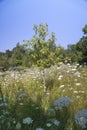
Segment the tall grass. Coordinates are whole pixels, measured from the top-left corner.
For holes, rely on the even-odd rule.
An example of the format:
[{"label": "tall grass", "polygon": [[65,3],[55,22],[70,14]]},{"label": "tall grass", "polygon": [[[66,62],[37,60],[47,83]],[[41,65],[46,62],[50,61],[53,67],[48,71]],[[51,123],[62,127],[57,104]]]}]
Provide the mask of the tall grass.
[{"label": "tall grass", "polygon": [[[43,79],[43,75],[42,71],[39,71],[38,68],[28,69],[24,71],[20,72],[14,71],[8,71],[4,73],[0,73],[0,130],[82,130],[86,130],[87,128],[87,76],[87,68],[82,66],[74,65],[66,64],[68,65],[61,64],[58,66],[53,66],[49,68],[44,70],[45,75],[44,80],[45,78],[46,92],[44,96]],[[80,123],[76,122],[75,116],[77,112],[83,110],[85,110],[85,114],[83,114],[83,117]],[[57,99],[58,101],[58,106],[56,107],[62,106],[62,108],[56,110],[55,107],[54,103]],[[70,98],[73,101],[68,104],[67,102],[66,97]],[[60,100],[61,97],[64,101],[60,102],[59,98]]]}]

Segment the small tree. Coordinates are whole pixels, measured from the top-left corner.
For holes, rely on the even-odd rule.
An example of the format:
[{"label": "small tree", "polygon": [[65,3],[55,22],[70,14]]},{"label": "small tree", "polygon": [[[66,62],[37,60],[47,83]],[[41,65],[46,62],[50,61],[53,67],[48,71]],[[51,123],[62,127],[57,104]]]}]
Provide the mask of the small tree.
[{"label": "small tree", "polygon": [[49,67],[55,63],[55,57],[56,59],[55,53],[56,49],[55,40],[56,40],[55,35],[52,31],[51,36],[49,36],[48,29],[48,25],[46,24],[38,24],[40,25],[35,25],[34,24],[33,29],[35,33],[33,37],[32,36],[31,40],[27,41],[24,42],[25,47],[26,46],[28,54],[29,54],[29,61],[30,61],[32,65],[38,66],[42,71],[43,69],[43,79],[44,89],[44,93],[46,93],[45,78],[44,68],[45,68]]}]

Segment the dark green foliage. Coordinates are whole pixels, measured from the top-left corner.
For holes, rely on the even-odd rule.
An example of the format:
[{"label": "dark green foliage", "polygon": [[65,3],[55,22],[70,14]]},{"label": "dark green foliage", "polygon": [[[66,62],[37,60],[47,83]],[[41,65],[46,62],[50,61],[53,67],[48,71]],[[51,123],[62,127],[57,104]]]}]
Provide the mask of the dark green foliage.
[{"label": "dark green foliage", "polygon": [[87,65],[87,36],[83,36],[80,40],[76,45],[76,48],[79,53],[80,59],[79,57],[78,62],[82,63],[86,63]]},{"label": "dark green foliage", "polygon": [[81,64],[85,64],[83,63],[87,64],[87,34],[86,36],[87,33],[87,25],[84,25],[86,26],[82,29],[85,35],[85,36],[84,36],[74,45],[69,45],[67,50],[69,58],[70,58],[72,62],[77,62]]},{"label": "dark green foliage", "polygon": [[87,24],[83,27],[85,28],[82,28],[83,33],[86,35],[87,35]]},{"label": "dark green foliage", "polygon": [[23,46],[21,46],[18,42],[15,48],[13,48],[12,53],[12,57],[11,55],[10,61],[9,61],[12,66],[19,66],[23,64],[23,58],[25,54],[25,50],[24,50]]}]

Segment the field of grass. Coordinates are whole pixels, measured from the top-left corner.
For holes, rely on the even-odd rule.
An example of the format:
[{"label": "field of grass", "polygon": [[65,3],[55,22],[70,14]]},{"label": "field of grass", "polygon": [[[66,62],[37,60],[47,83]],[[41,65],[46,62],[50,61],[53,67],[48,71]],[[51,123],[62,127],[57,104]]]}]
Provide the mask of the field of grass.
[{"label": "field of grass", "polygon": [[26,69],[19,72],[17,71],[9,71],[2,73],[1,71],[0,76],[0,130],[86,130],[87,128],[87,67],[85,66],[79,66],[78,64],[74,65],[67,64],[67,65],[60,63],[60,65],[58,66],[53,66],[49,68],[42,71],[38,70],[38,68],[36,68]]}]

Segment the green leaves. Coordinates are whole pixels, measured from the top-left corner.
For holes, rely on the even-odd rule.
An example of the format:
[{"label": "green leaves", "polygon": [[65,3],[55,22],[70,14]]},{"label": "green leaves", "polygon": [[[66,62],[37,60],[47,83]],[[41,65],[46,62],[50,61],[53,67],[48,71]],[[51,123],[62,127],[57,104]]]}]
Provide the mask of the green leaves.
[{"label": "green leaves", "polygon": [[29,55],[30,59],[30,62],[32,62],[32,64],[37,66],[41,68],[46,68],[51,66],[54,62],[55,50],[56,50],[55,41],[56,37],[55,39],[55,35],[56,34],[52,33],[50,38],[48,35],[48,25],[46,24],[38,24],[40,25],[35,25],[34,24],[33,29],[35,33],[34,35],[29,42],[26,43],[28,49],[29,47],[30,51]]},{"label": "green leaves", "polygon": [[82,28],[83,33],[87,35],[87,24],[83,27],[85,28]]}]

